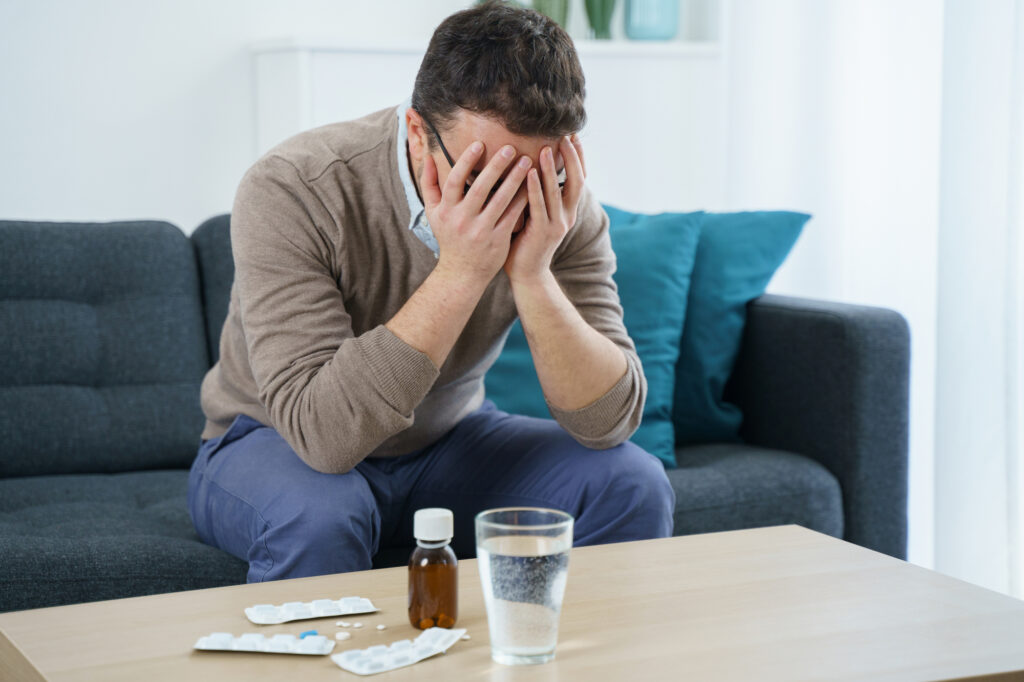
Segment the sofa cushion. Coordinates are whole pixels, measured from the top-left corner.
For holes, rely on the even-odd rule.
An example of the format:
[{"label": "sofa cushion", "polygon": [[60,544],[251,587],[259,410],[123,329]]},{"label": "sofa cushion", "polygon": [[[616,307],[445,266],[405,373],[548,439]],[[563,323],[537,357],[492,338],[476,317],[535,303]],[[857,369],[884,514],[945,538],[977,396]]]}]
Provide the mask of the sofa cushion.
[{"label": "sofa cushion", "polygon": [[176,226],[161,222],[67,223],[0,221],[0,348],[0,454],[0,477],[83,472],[112,472],[189,466],[195,455],[204,421],[199,402],[199,386],[209,366],[195,257],[190,242]]},{"label": "sofa cushion", "polygon": [[679,467],[666,472],[676,494],[674,535],[682,535],[790,524],[795,524],[839,538],[843,537],[844,524],[841,489],[836,478],[818,462],[797,454],[737,444],[710,444],[680,448],[677,454]]},{"label": "sofa cushion", "polygon": [[27,477],[0,480],[0,555],[3,559],[0,580],[0,611],[22,609],[244,583],[248,565],[232,556],[200,542],[186,509],[187,470],[111,474],[88,474]]},{"label": "sofa cushion", "polygon": [[746,318],[746,305],[763,294],[769,282],[792,248],[810,215],[788,211],[756,211],[749,212],[705,213],[690,288],[686,319],[681,339],[676,375],[673,415],[677,445],[722,442],[738,442],[742,414],[737,406],[726,401],[724,393],[740,349]]},{"label": "sofa cushion", "polygon": [[191,237],[198,259],[207,338],[211,366],[219,360],[219,342],[221,333],[228,311],[231,289],[234,278],[234,267],[230,237],[230,214],[223,214],[206,220],[194,231]]}]

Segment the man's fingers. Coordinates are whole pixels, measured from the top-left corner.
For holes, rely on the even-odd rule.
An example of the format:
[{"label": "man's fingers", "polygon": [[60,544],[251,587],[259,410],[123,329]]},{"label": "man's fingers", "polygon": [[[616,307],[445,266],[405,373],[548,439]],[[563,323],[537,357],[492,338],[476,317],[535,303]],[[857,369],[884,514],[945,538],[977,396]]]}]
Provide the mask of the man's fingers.
[{"label": "man's fingers", "polygon": [[576,206],[582,193],[585,175],[582,165],[582,160],[578,155],[576,148],[567,138],[563,138],[560,144],[562,155],[565,161],[566,179],[564,198],[567,206]]},{"label": "man's fingers", "polygon": [[527,178],[528,194],[531,217],[537,220],[548,220],[548,215],[545,201],[542,190],[540,177],[537,169],[531,169],[528,173]]},{"label": "man's fingers", "polygon": [[444,190],[444,196],[458,197],[457,201],[462,199],[464,188],[470,173],[483,149],[483,144],[479,141],[475,141],[467,148],[459,158],[446,180]]},{"label": "man's fingers", "polygon": [[561,203],[561,193],[559,189],[554,157],[554,151],[550,147],[546,147],[542,150],[540,160],[541,168],[543,172],[542,179],[544,197],[546,206],[553,209]]},{"label": "man's fingers", "polygon": [[585,179],[587,175],[585,161],[582,143],[579,138],[578,134],[574,133],[570,139],[572,145],[579,157],[583,172],[583,176]]},{"label": "man's fingers", "polygon": [[511,233],[528,202],[528,197],[526,193],[521,193],[509,204],[501,218],[496,224],[495,229],[499,231],[503,230]]},{"label": "man's fingers", "polygon": [[500,177],[505,170],[516,157],[516,149],[509,144],[500,148],[484,168],[474,179],[472,184],[465,197],[467,207],[474,212],[481,212],[483,207],[495,185],[499,182]]},{"label": "man's fingers", "polygon": [[428,154],[425,159],[421,180],[421,189],[425,206],[432,209],[440,203],[442,196],[438,181],[437,170],[432,157]]},{"label": "man's fingers", "polygon": [[[487,218],[496,222],[519,191],[528,170],[533,162],[526,156],[522,156],[502,182],[500,186],[494,194],[488,201],[482,213]],[[482,173],[473,184],[473,190],[483,179]]]}]

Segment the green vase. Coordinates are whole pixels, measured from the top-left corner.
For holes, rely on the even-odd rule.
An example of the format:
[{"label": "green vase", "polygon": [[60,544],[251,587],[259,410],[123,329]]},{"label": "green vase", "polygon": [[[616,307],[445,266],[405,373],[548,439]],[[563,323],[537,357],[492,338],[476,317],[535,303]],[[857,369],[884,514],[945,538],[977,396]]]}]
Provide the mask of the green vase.
[{"label": "green vase", "polygon": [[611,21],[617,0],[585,0],[585,5],[587,16],[595,38],[600,39],[611,39]]},{"label": "green vase", "polygon": [[533,9],[549,17],[565,29],[567,25],[568,12],[569,6],[569,0],[533,0]]}]

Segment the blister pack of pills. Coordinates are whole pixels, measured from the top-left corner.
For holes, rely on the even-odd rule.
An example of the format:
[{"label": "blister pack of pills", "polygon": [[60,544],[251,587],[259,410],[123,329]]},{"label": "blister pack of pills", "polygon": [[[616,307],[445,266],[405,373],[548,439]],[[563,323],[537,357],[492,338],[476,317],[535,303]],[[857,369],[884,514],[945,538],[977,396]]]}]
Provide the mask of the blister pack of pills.
[{"label": "blister pack of pills", "polygon": [[360,675],[370,675],[408,666],[435,655],[446,651],[466,633],[466,629],[449,629],[434,627],[426,630],[414,640],[400,640],[388,646],[380,645],[364,649],[355,649],[332,655],[331,659],[341,668]]},{"label": "blister pack of pills", "polygon": [[198,639],[194,648],[203,650],[316,655],[326,655],[334,649],[335,642],[322,635],[308,636],[301,639],[291,634],[277,634],[269,637],[256,633],[249,633],[236,637],[230,633],[216,632]]},{"label": "blister pack of pills", "polygon": [[252,623],[264,625],[277,624],[304,619],[372,613],[378,611],[369,599],[358,597],[344,597],[338,600],[320,599],[309,602],[291,602],[280,605],[260,604],[249,607],[244,610],[247,617]]}]

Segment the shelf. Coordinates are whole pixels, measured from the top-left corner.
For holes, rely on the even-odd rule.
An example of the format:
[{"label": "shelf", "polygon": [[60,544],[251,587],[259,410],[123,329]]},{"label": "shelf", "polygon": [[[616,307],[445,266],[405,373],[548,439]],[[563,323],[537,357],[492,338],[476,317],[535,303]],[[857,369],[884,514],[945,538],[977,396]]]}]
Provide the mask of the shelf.
[{"label": "shelf", "polygon": [[[574,41],[580,57],[597,56],[601,57],[642,58],[658,57],[679,58],[716,58],[721,56],[721,45],[715,41],[644,41],[583,39]],[[384,44],[378,43],[364,43],[321,37],[294,37],[259,42],[252,45],[251,50],[255,53],[290,52],[365,53],[390,54],[423,54],[427,45],[408,42]]]},{"label": "shelf", "polygon": [[683,41],[679,40],[657,41],[605,40],[588,39],[574,41],[578,52],[582,56],[641,57],[663,56],[680,58],[689,57],[720,57],[721,47],[717,41]]},{"label": "shelf", "polygon": [[383,44],[379,43],[360,43],[356,41],[335,39],[327,37],[294,37],[262,41],[252,44],[250,50],[255,53],[290,52],[326,52],[361,53],[422,54],[428,45],[409,42]]},{"label": "shelf", "polygon": [[[588,186],[608,204],[642,208],[651,212],[683,210],[686,206],[723,205],[726,194],[726,161],[728,157],[726,52],[722,42],[597,40],[581,39],[576,43],[586,80]],[[397,105],[410,95],[427,45],[414,40],[365,42],[310,36],[297,36],[253,45],[257,131],[255,149],[257,156],[296,133],[333,122],[350,120]],[[644,173],[630,171],[640,166]]]}]

